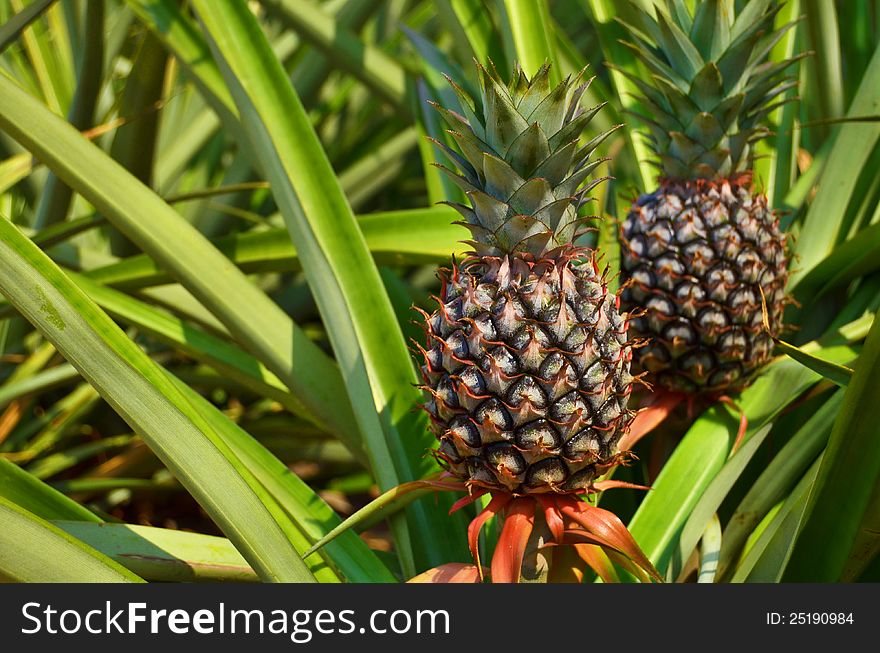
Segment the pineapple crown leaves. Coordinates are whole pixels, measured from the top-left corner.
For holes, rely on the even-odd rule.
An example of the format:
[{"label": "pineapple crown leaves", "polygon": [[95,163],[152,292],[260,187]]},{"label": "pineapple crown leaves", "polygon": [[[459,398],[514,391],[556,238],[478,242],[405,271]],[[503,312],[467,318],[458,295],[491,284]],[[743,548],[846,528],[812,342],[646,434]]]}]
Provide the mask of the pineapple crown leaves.
[{"label": "pineapple crown leaves", "polygon": [[787,91],[796,86],[796,81],[784,75],[787,69],[806,54],[776,62],[767,60],[769,53],[795,22],[790,22],[774,30],[774,21],[782,6],[770,0],[749,0],[737,15],[734,0],[710,0],[698,3],[692,15],[683,0],[665,0],[665,8],[655,4],[653,14],[633,4],[627,15],[630,21],[619,20],[632,39],[625,43],[652,73],[648,82],[627,71],[610,65],[632,81],[638,92],[639,100],[650,116],[636,114],[649,129],[649,144],[657,156],[664,177],[687,180],[726,178],[751,169],[754,161],[754,143],[769,134],[766,116],[779,106],[793,99],[784,97]]},{"label": "pineapple crown leaves", "polygon": [[468,241],[478,255],[503,255],[521,252],[539,256],[568,245],[585,231],[584,223],[591,218],[578,217],[578,210],[589,198],[588,193],[606,178],[595,179],[587,183],[587,178],[605,159],[592,159],[597,148],[618,126],[599,134],[584,144],[580,144],[581,134],[604,104],[584,110],[578,105],[591,80],[578,84],[584,71],[551,88],[549,77],[550,64],[546,62],[530,79],[516,64],[509,84],[503,82],[491,61],[487,68],[477,63],[480,92],[472,96],[447,77],[459,100],[461,113],[433,104],[448,125],[448,133],[457,146],[456,150],[437,140],[432,140],[454,165],[455,170],[436,163],[468,196],[472,206],[450,203],[464,218],[463,224],[471,230],[472,240]]}]

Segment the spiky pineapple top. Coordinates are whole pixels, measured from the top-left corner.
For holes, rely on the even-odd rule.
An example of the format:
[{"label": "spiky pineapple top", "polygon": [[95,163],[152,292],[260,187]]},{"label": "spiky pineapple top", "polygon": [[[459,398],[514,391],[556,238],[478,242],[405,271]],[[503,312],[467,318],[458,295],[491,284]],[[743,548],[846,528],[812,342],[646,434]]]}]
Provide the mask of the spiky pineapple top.
[{"label": "spiky pineapple top", "polygon": [[451,473],[472,485],[507,494],[580,493],[590,489],[595,478],[619,459],[617,444],[633,418],[627,406],[633,380],[629,371],[633,348],[627,338],[627,321],[597,268],[591,252],[571,243],[583,229],[578,209],[595,183],[585,181],[601,160],[590,161],[595,148],[610,132],[602,133],[580,148],[579,137],[598,108],[581,112],[577,106],[585,86],[576,86],[571,77],[552,89],[547,65],[529,80],[518,67],[509,86],[503,85],[495,71],[479,67],[480,93],[475,102],[456,85],[464,115],[437,107],[449,124],[460,153],[437,142],[453,161],[459,172],[445,169],[467,194],[473,206],[456,205],[472,233],[474,252],[461,264],[439,272],[443,283],[436,312],[424,316],[427,341],[421,371],[428,400],[425,406],[439,444],[436,455]]},{"label": "spiky pineapple top", "polygon": [[784,74],[795,58],[774,62],[767,62],[768,53],[794,23],[773,30],[774,19],[782,6],[770,0],[750,0],[736,16],[733,0],[710,0],[697,3],[693,16],[682,2],[667,2],[669,11],[655,5],[654,15],[633,5],[630,23],[624,22],[633,40],[626,44],[653,73],[650,83],[621,70],[638,87],[641,103],[651,116],[639,115],[650,131],[650,146],[658,157],[662,177],[683,180],[705,179],[721,180],[752,169],[755,155],[754,144],[769,133],[764,120],[769,112],[788,100],[780,98],[797,83]]},{"label": "spiky pineapple top", "polygon": [[517,65],[509,84],[505,86],[494,67],[477,66],[480,79],[480,93],[472,98],[449,78],[458,96],[463,114],[435,105],[450,127],[449,133],[458,145],[459,153],[436,141],[456,165],[458,173],[439,165],[468,194],[472,207],[451,203],[464,217],[473,239],[469,241],[478,255],[499,255],[527,253],[539,258],[547,253],[572,243],[584,230],[584,219],[578,217],[578,210],[592,188],[603,180],[598,179],[584,185],[585,180],[604,159],[590,159],[596,148],[614,129],[601,133],[580,147],[579,138],[591,119],[604,104],[585,110],[579,109],[579,101],[589,83],[577,84],[578,78],[569,77],[551,89],[548,64],[544,64],[530,80]]}]

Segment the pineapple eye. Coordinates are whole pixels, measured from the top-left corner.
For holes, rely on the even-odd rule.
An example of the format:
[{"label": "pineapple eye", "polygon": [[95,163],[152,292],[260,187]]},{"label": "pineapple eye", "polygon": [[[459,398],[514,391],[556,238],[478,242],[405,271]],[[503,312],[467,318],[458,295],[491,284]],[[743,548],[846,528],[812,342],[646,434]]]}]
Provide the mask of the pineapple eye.
[{"label": "pineapple eye", "polygon": [[462,302],[461,298],[457,298],[443,305],[443,316],[446,322],[451,323],[455,323],[463,317]]},{"label": "pineapple eye", "polygon": [[674,240],[674,231],[671,220],[660,220],[653,225],[646,233],[648,246],[648,256],[655,257],[659,256],[665,252]]},{"label": "pineapple eye", "polygon": [[737,286],[736,276],[735,272],[725,264],[719,264],[712,269],[706,277],[707,285],[710,290],[710,297],[714,300],[720,302],[725,302],[729,289]]},{"label": "pineapple eye", "polygon": [[436,390],[437,397],[447,406],[451,408],[459,408],[459,399],[456,391],[454,382],[446,375],[437,385]]},{"label": "pineapple eye", "polygon": [[459,463],[461,461],[461,457],[458,452],[454,444],[448,439],[442,439],[437,451],[441,454],[443,459],[453,464]]},{"label": "pineapple eye", "polygon": [[724,352],[724,358],[731,360],[737,360],[744,357],[747,349],[747,342],[745,334],[739,329],[732,329],[721,336],[718,341],[718,352]]},{"label": "pineapple eye", "polygon": [[463,417],[459,417],[452,420],[452,425],[448,431],[448,435],[461,441],[470,447],[475,448],[481,446],[481,440],[478,428],[467,418]]},{"label": "pineapple eye", "polygon": [[707,350],[700,350],[682,358],[681,363],[682,369],[687,370],[689,374],[698,379],[704,379],[708,373],[716,367],[716,363],[711,353]]},{"label": "pineapple eye", "polygon": [[541,419],[525,425],[517,429],[515,436],[516,445],[522,449],[527,450],[540,449],[547,450],[554,450],[558,449],[561,443],[561,437],[553,426],[546,420]]},{"label": "pineapple eye", "polygon": [[570,461],[574,461],[581,462],[585,460],[596,460],[601,457],[603,440],[597,432],[591,429],[584,429],[572,437],[565,445],[563,451],[563,455]]},{"label": "pineapple eye", "polygon": [[724,312],[715,308],[707,307],[697,316],[697,323],[703,331],[704,335],[716,335],[727,327],[730,322]]},{"label": "pineapple eye", "polygon": [[763,361],[768,359],[773,348],[773,341],[767,334],[761,333],[756,339],[752,346],[749,358],[752,361]]},{"label": "pineapple eye", "polygon": [[742,277],[743,281],[751,283],[757,282],[764,267],[764,265],[759,256],[754,250],[748,249],[743,249],[736,257],[735,263],[742,271]]},{"label": "pineapple eye", "polygon": [[567,491],[585,490],[589,488],[595,476],[595,472],[592,466],[590,466],[575,473],[567,480],[564,487]]},{"label": "pineapple eye", "polygon": [[685,259],[689,264],[689,269],[691,274],[697,276],[701,276],[705,275],[714,258],[714,252],[710,246],[703,240],[699,240],[691,243],[684,247],[683,252]]},{"label": "pineapple eye", "polygon": [[523,473],[526,468],[526,461],[513,445],[505,443],[499,443],[486,447],[485,452],[486,460],[488,464],[497,469],[503,468],[512,476],[517,476]]},{"label": "pineapple eye", "polygon": [[624,253],[628,260],[635,262],[647,256],[648,254],[648,247],[644,236],[639,235],[630,240],[627,248],[624,249]]},{"label": "pineapple eye", "polygon": [[607,377],[607,373],[601,361],[597,361],[589,367],[580,378],[580,389],[587,391],[602,386]]},{"label": "pineapple eye", "polygon": [[468,475],[472,480],[488,484],[494,484],[496,481],[494,475],[483,460],[477,457],[471,457],[466,460]]},{"label": "pineapple eye", "polygon": [[726,387],[742,375],[741,366],[737,363],[730,363],[718,367],[710,376],[707,383],[711,387]]},{"label": "pineapple eye", "polygon": [[445,343],[451,355],[459,359],[465,359],[469,356],[469,351],[466,337],[460,330],[456,330],[446,338]]},{"label": "pineapple eye", "polygon": [[689,243],[697,239],[703,239],[707,236],[705,226],[697,211],[693,209],[688,209],[681,214],[676,222],[677,231],[675,234],[675,240],[682,245]]},{"label": "pineapple eye", "polygon": [[739,312],[740,310],[759,309],[759,303],[755,294],[751,288],[745,287],[737,290],[730,294],[729,305],[735,312]]},{"label": "pineapple eye", "polygon": [[541,364],[538,373],[540,377],[546,381],[551,381],[556,378],[562,369],[565,362],[564,357],[559,352],[555,352],[547,356]]},{"label": "pineapple eye", "polygon": [[498,289],[497,285],[488,283],[480,283],[476,288],[473,294],[473,301],[479,306],[484,309],[491,307],[498,294]]},{"label": "pineapple eye", "polygon": [[559,399],[551,408],[551,419],[560,423],[568,423],[580,418],[581,415],[588,413],[587,407],[578,391],[573,391]]},{"label": "pineapple eye", "polygon": [[563,348],[570,353],[576,353],[582,349],[588,338],[587,329],[581,326],[576,326],[570,330],[563,344]]},{"label": "pineapple eye", "polygon": [[476,397],[485,396],[486,392],[486,385],[483,377],[475,367],[469,366],[459,377],[462,385],[471,395]]},{"label": "pineapple eye", "polygon": [[555,457],[551,457],[538,462],[531,465],[526,476],[526,485],[530,486],[547,485],[557,485],[565,481],[568,475],[568,470],[564,462],[559,458]]},{"label": "pineapple eye", "polygon": [[675,257],[670,255],[665,255],[658,258],[655,264],[655,270],[657,286],[665,290],[672,290],[677,282],[685,275],[685,265]]},{"label": "pineapple eye", "polygon": [[497,346],[491,352],[480,361],[480,365],[483,371],[487,373],[491,373],[494,367],[506,376],[511,377],[518,373],[518,366],[516,357],[503,346]]},{"label": "pineapple eye", "polygon": [[513,421],[508,411],[499,400],[495,398],[491,398],[482,404],[475,413],[475,417],[480,424],[490,423],[498,429],[502,431],[508,431],[512,429],[513,425]]},{"label": "pineapple eye", "polygon": [[427,358],[431,371],[437,371],[442,368],[443,358],[440,346],[436,345],[427,352]]},{"label": "pineapple eye", "polygon": [[670,323],[663,329],[662,334],[665,340],[673,344],[674,348],[690,347],[698,343],[698,337],[690,322],[686,320],[681,320]]},{"label": "pineapple eye", "polygon": [[517,407],[525,400],[529,401],[535,408],[542,409],[546,407],[547,403],[547,398],[544,392],[534,379],[529,376],[525,376],[511,386],[507,399],[510,405]]},{"label": "pineapple eye", "polygon": [[483,313],[474,319],[473,325],[484,340],[494,340],[496,337],[496,333],[494,325],[487,314]]}]

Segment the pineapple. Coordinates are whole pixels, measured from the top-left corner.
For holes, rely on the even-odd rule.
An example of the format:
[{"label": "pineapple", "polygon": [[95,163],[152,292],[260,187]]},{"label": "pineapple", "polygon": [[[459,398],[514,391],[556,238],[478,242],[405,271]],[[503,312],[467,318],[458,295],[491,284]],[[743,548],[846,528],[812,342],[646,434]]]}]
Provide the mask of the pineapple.
[{"label": "pineapple", "polygon": [[[630,76],[650,117],[640,116],[650,132],[650,144],[660,163],[659,188],[636,199],[620,228],[622,280],[627,282],[621,299],[626,310],[643,309],[644,314],[631,320],[633,333],[649,340],[647,345],[637,349],[635,362],[650,374],[649,379],[668,391],[715,397],[744,388],[770,357],[774,338],[781,332],[787,276],[786,242],[765,196],[753,189],[754,144],[769,133],[764,119],[779,103],[778,98],[796,83],[783,76],[793,59],[777,63],[766,62],[770,50],[790,26],[772,30],[779,7],[768,0],[750,0],[735,16],[733,0],[699,2],[693,15],[686,10],[687,3],[670,3],[670,13],[657,6],[653,15],[633,6],[636,19],[628,28],[633,41],[629,46],[652,72],[651,84]],[[762,292],[766,299],[770,333],[762,327]]]},{"label": "pineapple", "polygon": [[473,252],[450,270],[442,270],[439,308],[431,315],[425,314],[427,339],[422,374],[429,399],[425,406],[440,447],[435,452],[441,463],[467,486],[509,497],[589,492],[594,479],[618,460],[617,443],[633,418],[627,404],[633,381],[630,371],[632,347],[627,338],[627,320],[599,272],[591,251],[572,244],[586,229],[577,212],[600,179],[584,184],[590,174],[603,160],[590,158],[612,129],[578,147],[579,136],[600,107],[582,111],[578,105],[586,85],[570,77],[551,89],[547,63],[530,80],[518,66],[506,87],[493,67],[478,66],[480,93],[474,99],[449,80],[459,97],[463,114],[436,106],[448,124],[458,152],[436,142],[457,168],[457,172],[440,166],[467,193],[471,206],[454,204],[471,233]]}]

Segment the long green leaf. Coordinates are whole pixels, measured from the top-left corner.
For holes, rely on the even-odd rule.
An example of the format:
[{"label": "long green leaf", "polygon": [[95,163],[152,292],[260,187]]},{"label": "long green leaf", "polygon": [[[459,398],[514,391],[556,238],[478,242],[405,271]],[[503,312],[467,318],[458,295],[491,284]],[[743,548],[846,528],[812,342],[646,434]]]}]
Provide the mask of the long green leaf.
[{"label": "long green leaf", "polygon": [[846,390],[842,408],[836,420],[815,482],[810,491],[806,521],[800,531],[784,578],[791,581],[838,582],[853,553],[853,543],[863,535],[870,535],[875,544],[867,550],[876,554],[880,543],[880,518],[870,502],[880,481],[880,440],[875,413],[877,390],[880,385],[880,321],[875,319],[856,365],[852,380]]},{"label": "long green leaf", "polygon": [[[837,243],[846,237],[843,222],[861,171],[864,165],[880,138],[880,122],[854,122],[842,125],[837,136],[820,180],[818,192],[807,213],[795,247],[798,263],[791,273],[789,284],[794,287],[821,261],[831,253]],[[877,113],[877,108],[880,104],[880,46],[878,46],[847,114],[850,118]]]},{"label": "long green leaf", "polygon": [[[90,3],[87,7],[84,33],[85,45],[78,67],[76,91],[68,114],[68,120],[76,129],[84,130],[93,126],[95,110],[103,79],[104,37],[104,3]],[[65,221],[72,198],[72,191],[53,174],[49,174],[42,192],[34,221],[35,226],[39,228]]]},{"label": "long green leaf", "polygon": [[399,110],[406,111],[406,81],[404,71],[396,61],[381,50],[363,41],[346,29],[340,26],[317,5],[305,0],[262,0],[263,4],[275,12],[303,38],[321,50],[333,63],[352,75],[381,97]]},{"label": "long green leaf", "polygon": [[748,538],[752,535],[758,525],[776,504],[784,499],[786,495],[797,483],[809,466],[821,452],[827,441],[832,425],[842,403],[843,391],[838,391],[819,408],[816,412],[779,451],[753,484],[737,507],[724,530],[718,573],[722,579],[727,577]]},{"label": "long green leaf", "polygon": [[769,521],[744,556],[731,580],[735,582],[757,582],[770,583],[782,580],[786,566],[791,557],[792,549],[799,526],[803,519],[807,504],[810,486],[814,483],[820,462],[817,459],[782,504],[778,511],[770,517]]},{"label": "long green leaf", "polygon": [[105,523],[92,523],[73,521],[53,521],[54,525],[112,559],[130,571],[147,580],[170,582],[215,581],[248,582],[258,581],[258,577],[245,560],[229,541],[223,538],[195,533],[136,525]]},{"label": "long green leaf", "polygon": [[274,303],[162,200],[71,127],[5,77],[0,77],[0,126],[28,148],[69,185],[80,193],[145,252],[167,270],[225,325],[234,336],[282,380],[308,409],[310,415],[330,432],[340,432],[356,428],[338,368]]},{"label": "long green leaf", "polygon": [[550,62],[552,66],[550,72],[551,84],[558,84],[561,78],[561,71],[555,55],[555,46],[550,28],[549,6],[546,0],[505,0],[504,4],[506,9],[518,60],[526,75],[532,76],[546,62]]},{"label": "long green leaf", "polygon": [[96,522],[102,521],[97,515],[28,473],[4,458],[0,458],[0,496],[16,504],[41,518],[46,520],[63,519]]},{"label": "long green leaf", "polygon": [[857,278],[880,270],[880,224],[875,224],[862,230],[855,236],[834,248],[822,261],[817,264],[798,282],[793,291],[795,297],[804,307],[792,312],[792,319],[796,319],[801,315],[807,314],[811,305],[833,290],[843,287]]},{"label": "long green leaf", "polygon": [[[458,214],[445,206],[437,206],[426,209],[414,209],[364,215],[357,222],[376,265],[395,266],[434,264],[448,261],[451,256],[461,256],[470,248],[462,242],[469,235],[462,226],[452,224]],[[246,273],[300,271],[302,267],[297,252],[285,228],[234,234],[216,242],[217,248]],[[147,255],[138,255],[84,273],[91,279],[100,283],[127,290],[134,290],[149,286],[171,283],[174,279]]]},{"label": "long green leaf", "polygon": [[[173,381],[217,432],[262,483],[283,509],[297,524],[309,544],[316,541],[339,524],[341,520],[333,511],[313,490],[261,444],[245,432],[209,402],[188,386],[172,376]],[[392,582],[396,580],[372,550],[355,533],[347,533],[329,545],[322,551],[345,578],[352,582]]]},{"label": "long green leaf", "polygon": [[[613,0],[588,0],[587,5],[598,34],[603,53],[607,60],[613,62],[615,66],[635,75],[639,74],[638,63],[630,50],[620,44],[619,40],[626,36],[622,27],[615,22],[616,10]],[[639,173],[638,185],[641,192],[648,192],[654,187],[653,181],[656,175],[650,164],[653,158],[648,143],[647,136],[640,131],[631,128],[626,130],[627,140]],[[632,111],[635,107],[634,97],[638,96],[636,86],[619,70],[612,68],[610,72],[612,88],[616,95],[616,105],[627,111]]]},{"label": "long green leaf", "polygon": [[284,531],[287,520],[264,490],[187,400],[167,379],[162,371],[35,246],[9,222],[0,219],[0,289],[20,312],[39,329],[83,376],[150,446],[157,455],[201,504],[264,579],[307,581],[312,576],[298,558]]},{"label": "long green leaf", "polygon": [[701,538],[708,523],[716,513],[730,490],[771,430],[772,425],[768,424],[746,439],[738,449],[718,472],[710,483],[693,509],[678,539],[677,555],[673,555],[673,563],[670,568],[669,576],[676,577]]},{"label": "long green leaf", "polygon": [[[674,544],[683,526],[705,490],[726,461],[736,433],[736,420],[724,415],[720,407],[713,407],[693,424],[665,465],[628,526],[636,540],[658,569],[664,570],[670,558]],[[775,362],[748,388],[738,397],[737,402],[748,418],[750,431],[761,428],[768,423],[805,390],[822,378],[818,374],[791,360],[782,359]],[[846,346],[835,346],[821,350],[822,357],[833,362],[850,362],[855,355],[852,349]],[[815,345],[806,349],[816,351]]]},{"label": "long green leaf", "polygon": [[144,582],[140,578],[113,560],[66,533],[57,527],[0,496],[0,552],[0,578],[18,582],[80,582],[97,583]]},{"label": "long green leaf", "polygon": [[[250,355],[222,339],[200,330],[176,317],[127,295],[96,283],[81,275],[71,274],[72,278],[83,291],[105,311],[120,321],[130,324],[168,343],[197,360],[212,366],[220,372],[262,395],[274,399],[293,412],[298,413],[303,412],[303,407],[276,376]],[[356,451],[360,449],[357,434],[341,433],[339,437]]]},{"label": "long green leaf", "polygon": [[[243,3],[215,3],[199,1],[195,4],[221,60],[221,67],[236,100],[248,136],[271,186],[299,255],[341,367],[347,371],[346,382],[376,478],[383,490],[422,476],[434,466],[424,453],[432,444],[421,415],[412,412],[420,400],[414,368],[392,308],[358,226],[305,111],[254,18]],[[455,539],[438,539],[440,533],[454,534],[449,520],[421,503],[410,508],[407,520],[395,519],[393,525],[403,568],[408,576],[415,575],[416,565],[429,566],[453,560]],[[413,544],[423,558],[417,562],[411,557]]]},{"label": "long green leaf", "polygon": [[0,53],[4,50],[14,41],[20,36],[21,32],[25,30],[31,23],[37,19],[53,4],[55,0],[34,0],[23,9],[16,14],[0,27]]},{"label": "long green leaf", "polygon": [[228,125],[234,123],[237,116],[237,111],[220,72],[211,56],[209,47],[191,19],[186,16],[176,0],[126,0],[127,4],[147,27],[154,31],[176,58],[185,68],[193,81],[197,85],[202,96],[220,118]]}]

